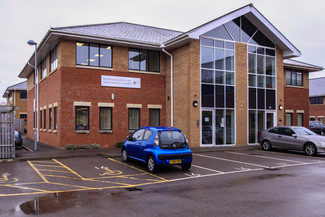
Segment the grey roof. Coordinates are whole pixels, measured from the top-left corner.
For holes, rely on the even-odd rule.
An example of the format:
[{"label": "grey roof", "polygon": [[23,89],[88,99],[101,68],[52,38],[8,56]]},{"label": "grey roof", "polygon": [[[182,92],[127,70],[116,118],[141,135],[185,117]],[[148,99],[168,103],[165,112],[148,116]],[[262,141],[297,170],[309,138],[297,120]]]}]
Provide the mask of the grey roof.
[{"label": "grey roof", "polygon": [[310,97],[319,96],[325,96],[325,77],[321,77],[323,78],[318,78],[310,79],[309,82],[309,95]]},{"label": "grey roof", "polygon": [[13,91],[14,90],[27,90],[27,80],[22,82],[21,82],[8,87],[3,95],[3,98],[7,98],[8,94],[9,93]]},{"label": "grey roof", "polygon": [[101,37],[113,39],[140,42],[159,45],[166,41],[178,36],[182,34],[182,32],[154,27],[135,24],[123,22],[119,22],[117,23],[98,24],[92,25],[75,26],[67,27],[53,28],[50,30],[56,30],[62,32],[84,35]]},{"label": "grey roof", "polygon": [[299,61],[292,59],[284,59],[283,64],[284,62],[284,67],[293,68],[297,69],[304,70],[311,72],[322,71],[323,69],[323,67],[314,65],[307,63]]}]

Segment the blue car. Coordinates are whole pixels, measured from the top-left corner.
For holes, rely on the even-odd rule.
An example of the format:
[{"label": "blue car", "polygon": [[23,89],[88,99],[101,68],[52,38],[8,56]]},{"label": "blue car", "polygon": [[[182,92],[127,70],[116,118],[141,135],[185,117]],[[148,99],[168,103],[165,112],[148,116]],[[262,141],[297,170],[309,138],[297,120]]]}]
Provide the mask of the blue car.
[{"label": "blue car", "polygon": [[122,147],[122,159],[125,163],[130,159],[134,159],[146,163],[148,168],[149,172],[153,173],[157,170],[159,166],[168,165],[180,165],[182,169],[186,170],[190,169],[192,160],[192,153],[189,147],[188,142],[185,136],[181,130],[173,127],[142,127],[137,130],[126,139]]}]

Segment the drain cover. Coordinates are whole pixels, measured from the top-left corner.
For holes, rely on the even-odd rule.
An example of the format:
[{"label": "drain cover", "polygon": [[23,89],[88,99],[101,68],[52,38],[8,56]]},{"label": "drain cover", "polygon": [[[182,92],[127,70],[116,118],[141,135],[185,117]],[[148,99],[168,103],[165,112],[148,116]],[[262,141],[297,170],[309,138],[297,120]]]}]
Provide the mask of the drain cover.
[{"label": "drain cover", "polygon": [[128,191],[143,191],[141,190],[143,189],[134,187],[132,188],[124,188]]}]

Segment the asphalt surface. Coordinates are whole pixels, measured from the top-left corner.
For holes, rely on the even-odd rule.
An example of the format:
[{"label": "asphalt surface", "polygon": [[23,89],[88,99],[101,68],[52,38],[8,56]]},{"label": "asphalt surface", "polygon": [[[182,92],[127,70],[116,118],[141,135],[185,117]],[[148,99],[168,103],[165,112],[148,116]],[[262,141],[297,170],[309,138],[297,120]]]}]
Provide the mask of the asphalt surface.
[{"label": "asphalt surface", "polygon": [[[27,138],[25,134],[22,135],[23,141],[23,146],[24,148],[16,150],[16,159],[0,159],[0,162],[9,161],[9,162],[14,161],[41,160],[43,159],[60,158],[87,157],[88,156],[99,156],[116,158],[121,156],[121,152],[120,148],[111,148],[89,149],[67,150],[54,148],[45,144],[41,143],[37,143],[37,151],[34,150],[34,141]],[[190,147],[193,153],[215,152],[222,151],[234,151],[249,150],[260,149],[260,145],[251,145],[237,146],[232,146],[210,147]]]}]

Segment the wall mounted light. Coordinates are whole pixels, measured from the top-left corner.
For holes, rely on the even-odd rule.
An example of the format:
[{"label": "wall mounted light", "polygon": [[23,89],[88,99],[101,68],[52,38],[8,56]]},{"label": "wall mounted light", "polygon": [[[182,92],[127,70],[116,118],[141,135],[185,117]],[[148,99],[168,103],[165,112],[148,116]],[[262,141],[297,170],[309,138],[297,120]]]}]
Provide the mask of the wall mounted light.
[{"label": "wall mounted light", "polygon": [[198,104],[197,100],[194,100],[193,102],[193,106],[196,107],[198,106]]},{"label": "wall mounted light", "polygon": [[283,108],[282,104],[279,105],[279,110],[282,110]]},{"label": "wall mounted light", "polygon": [[114,100],[115,97],[113,92],[111,95],[111,100]]}]

